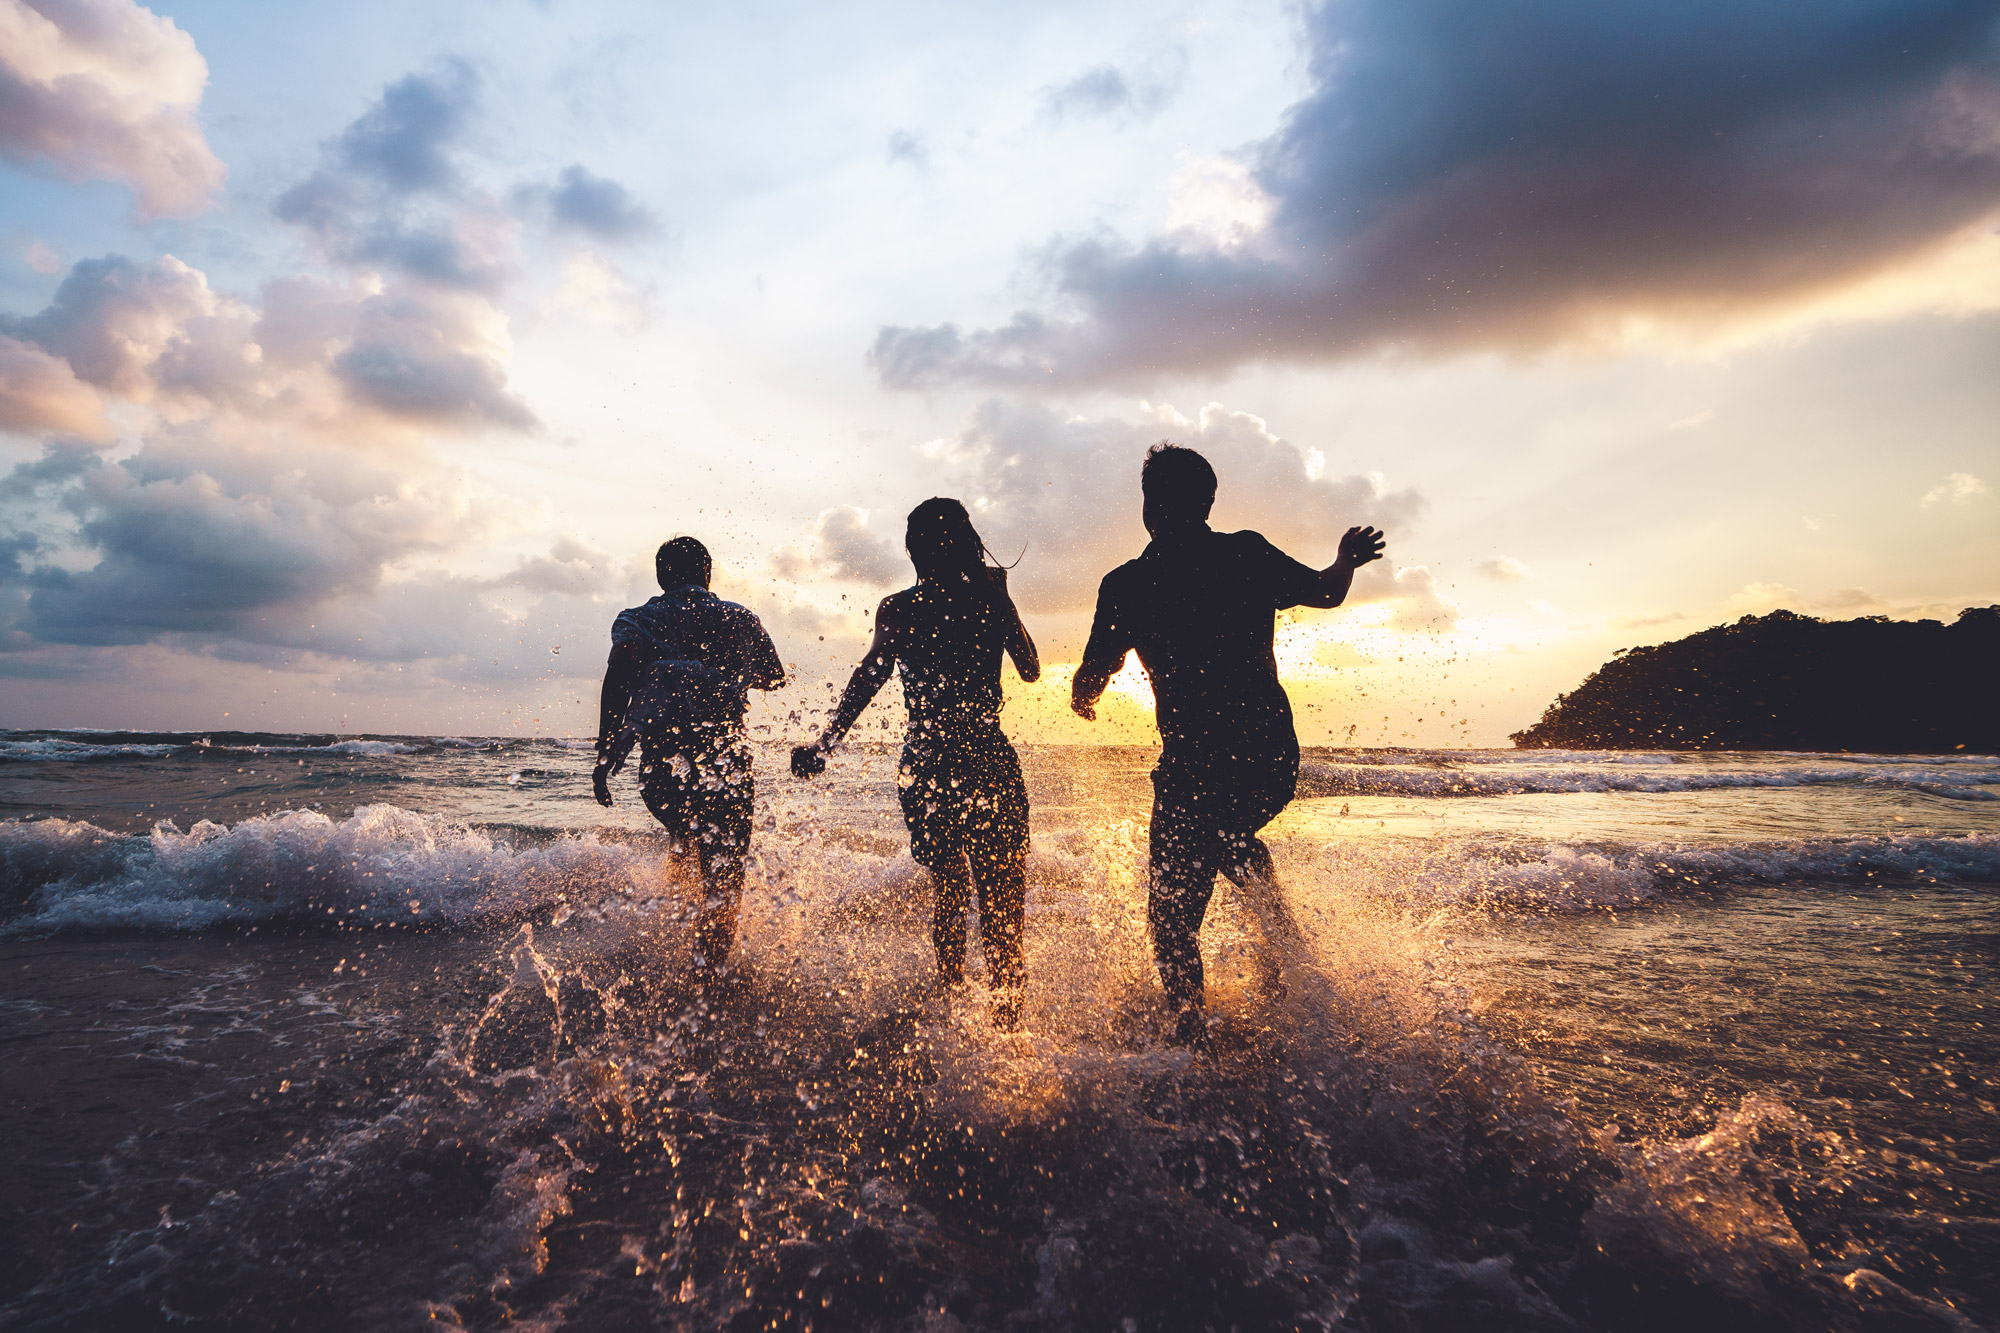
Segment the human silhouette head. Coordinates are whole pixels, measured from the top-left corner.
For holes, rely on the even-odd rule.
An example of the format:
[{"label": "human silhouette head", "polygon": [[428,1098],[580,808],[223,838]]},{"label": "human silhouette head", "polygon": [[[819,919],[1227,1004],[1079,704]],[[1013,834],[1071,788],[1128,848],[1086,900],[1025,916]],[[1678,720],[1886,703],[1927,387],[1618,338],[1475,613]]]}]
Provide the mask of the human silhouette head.
[{"label": "human silhouette head", "polygon": [[707,587],[711,580],[712,560],[705,545],[691,536],[681,536],[664,543],[656,553],[656,575],[662,590],[668,590],[691,585]]},{"label": "human silhouette head", "polygon": [[923,502],[909,513],[906,528],[906,548],[920,579],[936,582],[958,575],[972,576],[983,563],[984,545],[963,504],[955,499],[934,497]]},{"label": "human silhouette head", "polygon": [[1194,450],[1164,440],[1150,448],[1142,466],[1143,521],[1149,532],[1157,533],[1160,529],[1204,522],[1211,511],[1217,487],[1216,473],[1206,459]]}]

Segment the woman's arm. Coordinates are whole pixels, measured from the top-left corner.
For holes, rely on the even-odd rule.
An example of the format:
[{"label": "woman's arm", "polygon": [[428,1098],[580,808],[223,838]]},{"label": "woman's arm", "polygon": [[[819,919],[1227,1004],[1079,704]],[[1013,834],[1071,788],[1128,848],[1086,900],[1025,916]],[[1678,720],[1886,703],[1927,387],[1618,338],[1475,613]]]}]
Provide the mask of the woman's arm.
[{"label": "woman's arm", "polygon": [[850,677],[834,716],[813,748],[824,754],[837,746],[886,681],[893,670],[899,639],[900,617],[893,597],[884,599],[878,608],[873,639],[867,652]]},{"label": "woman's arm", "polygon": [[1007,571],[1001,567],[990,567],[987,572],[992,580],[996,605],[1002,612],[1007,624],[1005,650],[1012,659],[1022,681],[1031,683],[1039,679],[1040,669],[1038,651],[1007,589]]}]

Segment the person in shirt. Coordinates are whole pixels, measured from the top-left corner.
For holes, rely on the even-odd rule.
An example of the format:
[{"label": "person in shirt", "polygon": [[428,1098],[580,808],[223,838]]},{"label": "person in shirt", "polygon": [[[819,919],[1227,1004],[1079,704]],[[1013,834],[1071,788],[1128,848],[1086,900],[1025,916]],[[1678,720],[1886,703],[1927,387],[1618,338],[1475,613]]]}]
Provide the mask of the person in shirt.
[{"label": "person in shirt", "polygon": [[1204,975],[1197,936],[1219,871],[1236,883],[1275,893],[1270,852],[1256,835],[1294,795],[1300,756],[1289,700],[1278,678],[1272,643],[1276,610],[1297,606],[1335,608],[1346,598],[1355,569],[1380,557],[1384,538],[1372,527],[1349,528],[1333,565],[1316,570],[1286,555],[1255,531],[1215,532],[1207,524],[1218,482],[1208,461],[1192,449],[1164,442],[1149,450],[1142,468],[1143,520],[1152,540],[1141,555],[1102,579],[1090,637],[1073,683],[1072,709],[1087,721],[1112,676],[1135,650],[1154,689],[1162,749],[1153,777],[1155,796],[1149,842],[1148,920],[1157,964],[1180,1044],[1205,1044]]},{"label": "person in shirt", "polygon": [[770,638],[754,613],[709,591],[713,563],[706,547],[694,537],[678,537],[661,546],[655,560],[662,594],[617,616],[602,694],[593,787],[600,805],[612,805],[609,781],[636,743],[640,753],[639,784],[646,806],[680,846],[693,845],[705,889],[694,932],[697,952],[711,974],[723,968],[734,941],[751,830],[754,789],[752,759],[742,730],[748,689],[773,690],[784,684],[786,675]]},{"label": "person in shirt", "polygon": [[905,542],[919,581],[879,604],[872,645],[850,679],[833,718],[816,744],[794,750],[793,773],[806,778],[824,770],[825,755],[840,742],[892,671],[900,669],[909,725],[898,772],[899,800],[910,836],[911,856],[931,872],[935,889],[933,932],[939,976],[950,987],[964,984],[966,913],[975,889],[980,909],[980,936],[999,1026],[1018,1026],[1024,991],[1022,944],[1029,807],[1018,756],[1000,727],[1002,654],[1010,655],[1022,680],[1033,683],[1040,675],[1038,653],[1008,593],[1005,569],[986,563],[986,549],[961,502],[933,497],[909,514]]}]

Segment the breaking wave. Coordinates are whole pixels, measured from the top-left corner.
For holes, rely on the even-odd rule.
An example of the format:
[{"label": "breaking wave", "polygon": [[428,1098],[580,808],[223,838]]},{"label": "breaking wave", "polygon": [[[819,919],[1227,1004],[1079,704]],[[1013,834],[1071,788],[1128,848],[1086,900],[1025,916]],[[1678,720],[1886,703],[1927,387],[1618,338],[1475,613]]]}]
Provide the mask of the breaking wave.
[{"label": "breaking wave", "polygon": [[551,745],[567,751],[579,742],[512,738],[451,737],[336,737],[264,733],[100,733],[72,732],[0,732],[0,763],[83,762],[202,754],[279,754],[378,757],[414,755],[437,751],[501,750],[522,746]]},{"label": "breaking wave", "polygon": [[203,820],[185,832],[165,822],[143,837],[120,836],[86,822],[52,819],[0,826],[0,901],[17,914],[0,929],[16,934],[82,929],[199,930],[235,922],[316,921],[362,926],[454,923],[575,904],[594,907],[653,897],[661,880],[665,852],[653,842],[611,843],[590,834],[542,839],[471,828],[434,816],[381,804],[362,807],[343,820],[300,809],[245,820],[231,827]]},{"label": "breaking wave", "polygon": [[[290,810],[226,825],[202,820],[186,831],[164,822],[143,836],[120,835],[83,821],[49,819],[0,825],[0,933],[15,935],[105,929],[181,932],[272,921],[368,928],[451,925],[555,911],[617,908],[654,900],[674,871],[670,844],[662,837],[475,827],[387,804],[373,804],[337,820],[310,810]],[[2000,884],[2000,835],[1912,835],[1747,842],[1716,846],[1586,844],[1497,838],[1438,844],[1402,839],[1276,844],[1282,863],[1328,874],[1339,890],[1419,906],[1563,912],[1638,903],[1685,891],[1788,882],[1853,884],[1902,878],[1954,884]],[[866,916],[890,899],[920,900],[924,875],[894,837],[808,824],[765,836],[756,843],[749,889],[784,907],[812,899]],[[1091,897],[1107,891],[1107,873],[1129,883],[1144,881],[1144,825],[1130,818],[1100,829],[1036,836],[1030,858],[1031,911],[1087,914]]]},{"label": "breaking wave", "polygon": [[1956,800],[1983,801],[2000,799],[2000,767],[1979,771],[1913,765],[1903,761],[1877,759],[1854,767],[1659,770],[1662,761],[1672,764],[1671,756],[1646,755],[1636,771],[1574,767],[1541,771],[1521,771],[1502,766],[1458,767],[1458,757],[1449,763],[1392,765],[1376,761],[1338,764],[1307,762],[1302,765],[1297,795],[1304,797],[1377,796],[1436,798],[1601,792],[1690,792],[1731,789],[1831,786],[1908,790]]}]

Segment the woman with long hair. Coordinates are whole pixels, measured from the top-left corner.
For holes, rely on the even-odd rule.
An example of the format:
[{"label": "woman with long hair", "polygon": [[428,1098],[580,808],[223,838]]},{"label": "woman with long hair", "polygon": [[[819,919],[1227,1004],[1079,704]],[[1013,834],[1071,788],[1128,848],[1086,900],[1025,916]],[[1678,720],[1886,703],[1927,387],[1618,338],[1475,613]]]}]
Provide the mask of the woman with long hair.
[{"label": "woman with long hair", "polygon": [[909,832],[912,857],[931,872],[936,893],[933,929],[940,978],[949,985],[963,984],[968,903],[976,890],[980,911],[980,933],[998,1024],[1011,1029],[1019,1022],[1024,982],[1022,943],[1029,805],[1017,755],[999,726],[1002,654],[1010,655],[1022,680],[1033,683],[1040,675],[1038,653],[1007,591],[1005,569],[987,562],[987,552],[964,506],[955,499],[931,498],[909,513],[905,544],[918,576],[915,586],[890,595],[878,606],[873,643],[844,690],[835,715],[816,744],[794,749],[794,774],[806,778],[824,770],[825,755],[839,743],[894,669],[900,669],[909,724],[898,776],[900,802]]}]

